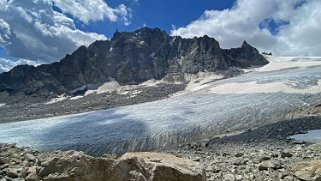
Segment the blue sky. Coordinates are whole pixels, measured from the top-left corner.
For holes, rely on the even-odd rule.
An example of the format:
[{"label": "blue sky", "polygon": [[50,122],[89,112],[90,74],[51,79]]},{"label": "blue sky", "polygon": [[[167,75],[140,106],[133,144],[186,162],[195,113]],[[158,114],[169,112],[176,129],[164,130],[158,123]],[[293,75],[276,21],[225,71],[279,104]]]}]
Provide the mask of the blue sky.
[{"label": "blue sky", "polygon": [[[110,22],[107,18],[101,21],[91,22],[87,25],[80,21],[76,21],[77,28],[83,31],[97,32],[98,33],[103,34],[110,38],[113,34],[116,28],[120,31],[134,31],[144,26],[161,28],[169,33],[172,29],[173,26],[180,27],[186,25],[192,21],[199,18],[202,13],[207,9],[211,9],[220,10],[231,8],[235,2],[235,0],[177,0],[171,1],[149,0],[141,0],[137,1],[133,0],[104,0],[108,5],[112,7],[116,7],[120,4],[124,4],[125,6],[130,8],[134,17],[131,20],[131,24],[126,26],[121,22]],[[62,12],[58,7],[53,7],[58,11]],[[72,18],[71,14],[67,14],[67,16]]]},{"label": "blue sky", "polygon": [[82,45],[87,46],[96,40],[110,39],[116,28],[120,31],[133,31],[144,26],[160,28],[172,35],[178,35],[186,38],[207,35],[219,41],[222,48],[238,47],[245,40],[262,51],[269,51],[278,56],[321,56],[321,18],[321,0],[315,0],[193,0],[82,0],[40,0],[36,1],[6,0],[0,0],[0,72],[7,71],[17,64],[31,64],[35,65],[58,61],[68,53],[72,53],[76,48]]}]

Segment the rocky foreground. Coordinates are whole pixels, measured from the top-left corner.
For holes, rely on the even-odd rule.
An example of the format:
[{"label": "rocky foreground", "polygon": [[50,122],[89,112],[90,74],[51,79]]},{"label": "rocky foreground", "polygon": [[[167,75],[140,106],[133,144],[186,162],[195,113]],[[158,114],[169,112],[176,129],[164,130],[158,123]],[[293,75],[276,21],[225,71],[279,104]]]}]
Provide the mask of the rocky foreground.
[{"label": "rocky foreground", "polygon": [[[230,145],[229,149],[218,151],[211,150],[207,152],[196,150],[193,156],[182,153],[174,155],[170,154],[151,152],[147,152],[127,153],[120,157],[107,155],[97,158],[86,155],[82,152],[71,151],[46,153],[42,153],[26,148],[21,148],[11,144],[0,144],[0,181],[19,180],[33,181],[42,180],[50,181],[57,180],[63,181],[84,180],[110,180],[114,181],[129,180],[167,180],[183,181],[214,180],[237,181],[246,180],[250,181],[255,180],[276,180],[293,181],[300,180],[311,181],[309,180],[317,181],[321,179],[321,145],[295,145],[289,146],[263,145],[265,144],[257,145],[249,144],[242,147],[234,145]],[[191,159],[183,158],[181,157],[190,157]]]},{"label": "rocky foreground", "polygon": [[98,181],[102,180],[111,181],[138,180],[153,180],[157,181],[166,180],[191,181],[198,181],[205,180],[205,173],[200,163],[185,159],[179,158],[169,154],[145,152],[137,153],[128,153],[118,158],[107,155],[103,157],[95,158],[84,154],[83,152],[69,151],[64,152],[58,151],[50,153],[42,153],[26,148],[19,148],[12,144],[0,144],[0,181],[15,180],[38,181],[38,180],[53,181],[86,181]]}]

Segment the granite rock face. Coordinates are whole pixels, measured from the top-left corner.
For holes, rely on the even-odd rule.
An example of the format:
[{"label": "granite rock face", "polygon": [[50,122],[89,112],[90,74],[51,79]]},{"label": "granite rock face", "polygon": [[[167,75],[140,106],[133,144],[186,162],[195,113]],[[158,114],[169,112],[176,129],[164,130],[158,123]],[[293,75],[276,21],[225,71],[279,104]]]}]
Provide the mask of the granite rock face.
[{"label": "granite rock face", "polygon": [[221,49],[218,42],[213,38],[206,36],[191,39],[187,39],[177,36],[170,36],[160,29],[143,28],[133,32],[115,32],[111,40],[97,41],[87,47],[83,46],[80,47],[70,55],[66,55],[60,62],[35,67],[27,65],[21,65],[14,68],[11,71],[0,74],[0,93],[10,95],[34,95],[48,97],[64,93],[73,93],[84,90],[91,85],[95,85],[112,80],[115,80],[123,85],[132,84],[137,84],[150,79],[161,79],[169,75],[193,74],[203,71],[208,71],[212,72],[228,70],[231,67],[239,67],[243,68],[253,66],[265,65],[269,62],[260,54],[257,49],[244,42],[240,48],[235,48],[228,50]]},{"label": "granite rock face", "polygon": [[[127,153],[119,158],[109,155],[102,157],[93,157],[86,155],[82,152],[72,151],[57,151],[50,153],[42,153],[26,148],[19,148],[14,145],[4,144],[0,144],[0,180],[17,180],[36,181],[40,180],[49,181],[120,181],[128,180],[147,181],[161,181],[165,180],[172,181],[202,181],[206,179],[205,172],[201,164],[187,159],[179,158],[173,155],[164,153],[148,152]],[[30,160],[30,156],[35,159]]]}]

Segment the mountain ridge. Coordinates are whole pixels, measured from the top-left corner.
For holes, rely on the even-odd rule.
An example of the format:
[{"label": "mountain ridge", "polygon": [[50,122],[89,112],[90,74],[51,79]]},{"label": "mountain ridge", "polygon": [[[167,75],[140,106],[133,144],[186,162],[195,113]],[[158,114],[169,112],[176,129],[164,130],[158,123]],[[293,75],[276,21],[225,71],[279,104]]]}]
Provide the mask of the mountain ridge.
[{"label": "mountain ridge", "polygon": [[166,32],[156,28],[148,28],[144,27],[133,32],[120,32],[116,31],[110,40],[103,40],[96,41],[87,47],[81,46],[71,54],[67,54],[61,61],[50,64],[46,64],[35,67],[28,65],[18,65],[8,72],[0,74],[0,93],[6,93],[10,95],[22,94],[27,95],[34,95],[50,97],[76,90],[80,87],[109,81],[113,79],[123,85],[136,84],[152,79],[161,79],[170,74],[175,74],[177,75],[186,73],[193,74],[203,71],[213,72],[226,70],[230,67],[237,67],[244,68],[252,66],[258,66],[267,64],[268,62],[257,50],[245,41],[240,48],[225,49],[221,49],[218,42],[213,38],[211,38],[206,35],[198,38],[186,39],[179,36],[169,36]]}]

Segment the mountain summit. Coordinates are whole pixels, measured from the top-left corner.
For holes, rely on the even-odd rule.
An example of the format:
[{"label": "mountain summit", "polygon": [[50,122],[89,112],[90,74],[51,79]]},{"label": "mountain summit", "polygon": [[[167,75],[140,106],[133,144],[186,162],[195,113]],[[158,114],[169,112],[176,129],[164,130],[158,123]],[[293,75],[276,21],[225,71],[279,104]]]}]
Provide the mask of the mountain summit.
[{"label": "mountain summit", "polygon": [[83,46],[80,47],[70,55],[68,54],[59,62],[34,67],[29,65],[21,65],[17,66],[10,71],[0,74],[0,93],[6,93],[10,95],[22,94],[27,95],[31,95],[35,94],[50,97],[76,90],[84,86],[102,83],[112,80],[115,80],[123,85],[128,84],[137,84],[150,79],[161,79],[169,75],[193,74],[203,71],[213,72],[226,70],[230,67],[237,67],[244,68],[252,66],[258,66],[267,64],[268,62],[257,50],[246,42],[239,48],[233,48],[229,50],[221,49],[218,42],[213,38],[205,36],[197,38],[187,39],[177,36],[170,36],[165,32],[157,28],[146,28],[146,27],[133,32],[120,32],[116,31],[110,40],[100,41],[96,41],[87,47]]}]

